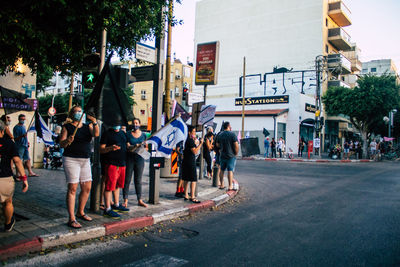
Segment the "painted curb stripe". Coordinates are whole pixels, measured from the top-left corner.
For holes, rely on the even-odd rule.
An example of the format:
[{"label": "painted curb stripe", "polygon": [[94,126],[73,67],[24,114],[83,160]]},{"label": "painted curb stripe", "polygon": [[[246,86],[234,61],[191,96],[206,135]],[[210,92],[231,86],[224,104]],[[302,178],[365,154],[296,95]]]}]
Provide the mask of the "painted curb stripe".
[{"label": "painted curb stripe", "polygon": [[105,235],[109,235],[123,232],[132,229],[139,229],[144,227],[153,225],[153,217],[148,216],[150,217],[147,217],[133,218],[121,221],[113,222],[104,224],[105,230]]},{"label": "painted curb stripe", "polygon": [[4,246],[0,249],[0,258],[1,260],[5,260],[8,258],[23,255],[29,252],[33,252],[40,251],[42,248],[42,239],[39,237],[35,237],[31,239],[23,240],[19,241],[13,244],[8,245]]},{"label": "painted curb stripe", "polygon": [[192,213],[200,211],[204,209],[207,209],[215,206],[215,205],[214,201],[210,200],[209,200],[202,202],[198,204],[193,204],[186,207],[189,209],[189,213]]}]

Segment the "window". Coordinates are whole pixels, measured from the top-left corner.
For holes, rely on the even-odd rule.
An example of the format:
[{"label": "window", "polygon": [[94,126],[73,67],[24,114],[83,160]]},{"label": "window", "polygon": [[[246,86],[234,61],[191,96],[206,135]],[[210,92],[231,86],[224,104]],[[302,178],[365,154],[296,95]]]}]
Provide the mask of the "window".
[{"label": "window", "polygon": [[185,78],[190,78],[191,74],[191,71],[189,67],[184,67],[184,74]]},{"label": "window", "polygon": [[325,49],[326,53],[329,53],[329,49],[328,45],[325,45]]},{"label": "window", "polygon": [[328,27],[328,20],[327,17],[325,23],[326,21],[326,27]]},{"label": "window", "polygon": [[342,75],[341,79],[344,83],[345,80],[345,77],[343,76]]},{"label": "window", "polygon": [[286,139],[286,123],[278,123],[277,128],[278,128],[277,131],[277,139],[278,141],[281,136],[285,141]]},{"label": "window", "polygon": [[371,72],[376,72],[378,70],[375,68],[371,68]]},{"label": "window", "polygon": [[362,69],[363,74],[364,73],[368,72],[368,69]]}]

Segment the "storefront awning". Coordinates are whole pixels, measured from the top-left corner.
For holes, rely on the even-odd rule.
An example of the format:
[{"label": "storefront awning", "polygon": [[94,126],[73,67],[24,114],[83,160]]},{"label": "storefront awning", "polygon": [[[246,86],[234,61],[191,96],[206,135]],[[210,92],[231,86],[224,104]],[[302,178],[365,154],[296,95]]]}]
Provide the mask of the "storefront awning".
[{"label": "storefront awning", "polygon": [[[258,116],[262,117],[267,116],[273,117],[278,116],[282,114],[286,113],[290,110],[288,109],[274,109],[270,110],[245,110],[245,116]],[[242,111],[238,110],[240,111],[217,111],[215,115],[220,117],[223,116],[242,116]]]}]

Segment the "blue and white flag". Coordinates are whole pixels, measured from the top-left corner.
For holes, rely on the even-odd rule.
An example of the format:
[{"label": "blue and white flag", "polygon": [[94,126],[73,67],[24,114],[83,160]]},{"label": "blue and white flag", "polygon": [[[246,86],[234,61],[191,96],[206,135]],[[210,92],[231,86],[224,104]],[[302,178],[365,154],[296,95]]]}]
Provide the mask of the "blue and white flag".
[{"label": "blue and white flag", "polygon": [[147,143],[152,144],[154,149],[157,151],[157,156],[165,157],[169,157],[171,155],[172,151],[176,146],[181,141],[185,142],[187,138],[188,132],[187,126],[179,116],[178,118],[159,130],[160,131],[146,141]]},{"label": "blue and white flag", "polygon": [[53,136],[55,136],[48,128],[42,117],[41,117],[37,111],[35,113],[35,123],[30,127],[29,131],[36,131],[37,135],[38,142],[42,141],[41,140],[47,145],[53,146],[54,145]]}]

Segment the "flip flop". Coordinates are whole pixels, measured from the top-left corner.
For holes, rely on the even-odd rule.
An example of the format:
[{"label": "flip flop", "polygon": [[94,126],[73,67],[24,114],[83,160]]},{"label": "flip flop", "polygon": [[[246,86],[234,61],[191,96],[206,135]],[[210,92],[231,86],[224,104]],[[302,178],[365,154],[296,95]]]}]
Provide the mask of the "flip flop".
[{"label": "flip flop", "polygon": [[196,199],[190,199],[191,202],[196,203],[200,203],[202,202]]},{"label": "flip flop", "polygon": [[220,190],[224,190],[225,189],[225,185],[224,187],[219,187]]},{"label": "flip flop", "polygon": [[66,224],[70,227],[76,229],[78,229],[82,227],[76,220],[72,221],[70,221]]},{"label": "flip flop", "polygon": [[39,175],[35,174],[31,175],[28,175],[28,177],[39,177]]},{"label": "flip flop", "polygon": [[105,205],[103,204],[102,203],[99,207],[100,210],[105,210]]},{"label": "flip flop", "polygon": [[85,214],[81,215],[76,214],[76,217],[85,221],[89,221],[87,222],[94,220],[92,218]]}]

